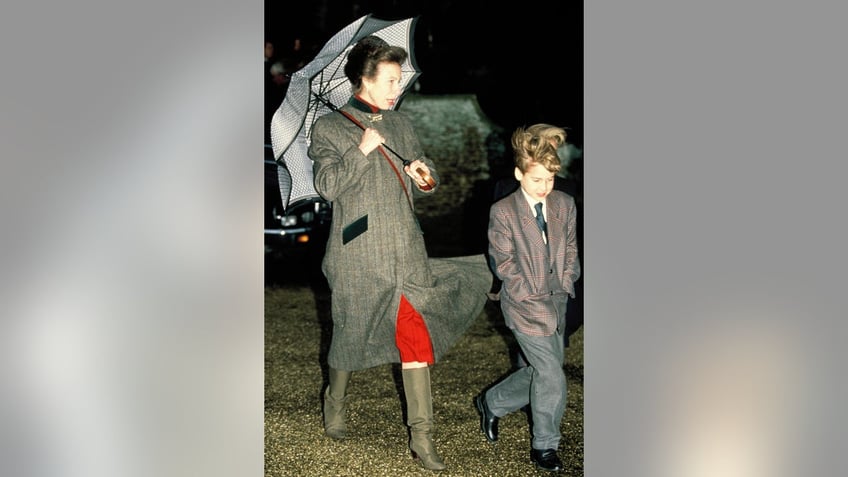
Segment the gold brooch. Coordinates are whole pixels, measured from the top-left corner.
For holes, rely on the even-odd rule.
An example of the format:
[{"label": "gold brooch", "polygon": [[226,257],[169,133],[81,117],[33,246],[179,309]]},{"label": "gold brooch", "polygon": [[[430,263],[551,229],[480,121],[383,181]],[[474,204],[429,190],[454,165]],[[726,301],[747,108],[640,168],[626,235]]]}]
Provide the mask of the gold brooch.
[{"label": "gold brooch", "polygon": [[382,120],[382,114],[373,114],[369,116],[369,120],[372,122],[377,122]]}]

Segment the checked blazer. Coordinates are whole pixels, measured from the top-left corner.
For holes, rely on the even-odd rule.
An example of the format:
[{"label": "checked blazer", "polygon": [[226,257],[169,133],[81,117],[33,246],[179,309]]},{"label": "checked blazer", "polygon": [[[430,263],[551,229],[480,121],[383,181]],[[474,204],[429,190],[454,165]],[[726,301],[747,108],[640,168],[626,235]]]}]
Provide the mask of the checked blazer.
[{"label": "checked blazer", "polygon": [[574,282],[580,277],[581,269],[578,257],[576,222],[577,210],[573,197],[559,190],[552,190],[546,199],[548,240],[546,245],[536,223],[534,213],[519,189],[495,203],[490,208],[488,231],[489,255],[494,261],[497,275],[503,282],[500,298],[502,312],[508,327],[530,336],[549,336],[557,330],[559,319],[564,315],[569,295],[574,298]]}]

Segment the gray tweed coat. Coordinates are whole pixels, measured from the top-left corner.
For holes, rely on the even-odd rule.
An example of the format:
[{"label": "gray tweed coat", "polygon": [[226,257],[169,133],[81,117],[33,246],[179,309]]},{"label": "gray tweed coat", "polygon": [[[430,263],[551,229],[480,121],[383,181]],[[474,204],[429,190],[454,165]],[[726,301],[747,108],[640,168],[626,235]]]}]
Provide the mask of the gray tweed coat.
[{"label": "gray tweed coat", "polygon": [[410,161],[418,159],[426,163],[438,185],[429,192],[422,192],[403,171],[401,159],[386,151],[399,173],[401,180],[378,149],[366,156],[357,148],[363,131],[337,111],[318,119],[313,127],[309,154],[313,162],[315,188],[323,198],[333,202],[333,219],[322,268],[332,292],[333,333],[328,358],[329,365],[334,368],[353,371],[401,361],[395,342],[395,323],[402,293],[423,317],[431,337],[435,359],[439,360],[482,310],[492,278],[484,255],[448,258],[428,258],[422,232],[410,202],[424,194],[435,192],[438,188],[439,177],[433,162],[425,156],[409,119],[399,111],[381,111],[381,120],[370,122],[371,115],[360,111],[348,104],[341,108],[366,126],[378,129],[391,149]]}]

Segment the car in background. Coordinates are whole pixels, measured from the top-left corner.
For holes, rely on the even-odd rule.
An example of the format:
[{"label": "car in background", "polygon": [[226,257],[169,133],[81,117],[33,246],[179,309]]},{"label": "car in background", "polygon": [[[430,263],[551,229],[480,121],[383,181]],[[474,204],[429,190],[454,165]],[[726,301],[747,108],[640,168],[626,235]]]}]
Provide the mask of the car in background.
[{"label": "car in background", "polygon": [[317,252],[322,253],[328,237],[332,213],[332,204],[320,197],[303,199],[289,204],[288,208],[284,210],[280,189],[278,168],[286,167],[274,161],[273,153],[270,145],[266,145],[264,162],[265,190],[264,235],[266,253],[276,252],[297,254],[302,252],[311,254]]}]

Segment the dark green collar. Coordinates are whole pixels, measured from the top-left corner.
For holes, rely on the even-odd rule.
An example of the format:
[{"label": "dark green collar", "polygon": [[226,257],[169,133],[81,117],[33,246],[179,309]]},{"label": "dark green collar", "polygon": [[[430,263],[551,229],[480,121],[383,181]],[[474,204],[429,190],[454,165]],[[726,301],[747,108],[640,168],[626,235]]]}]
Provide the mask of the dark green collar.
[{"label": "dark green collar", "polygon": [[380,109],[373,106],[356,96],[351,96],[351,97],[348,103],[350,105],[356,109],[365,113],[373,114],[380,112]]}]

